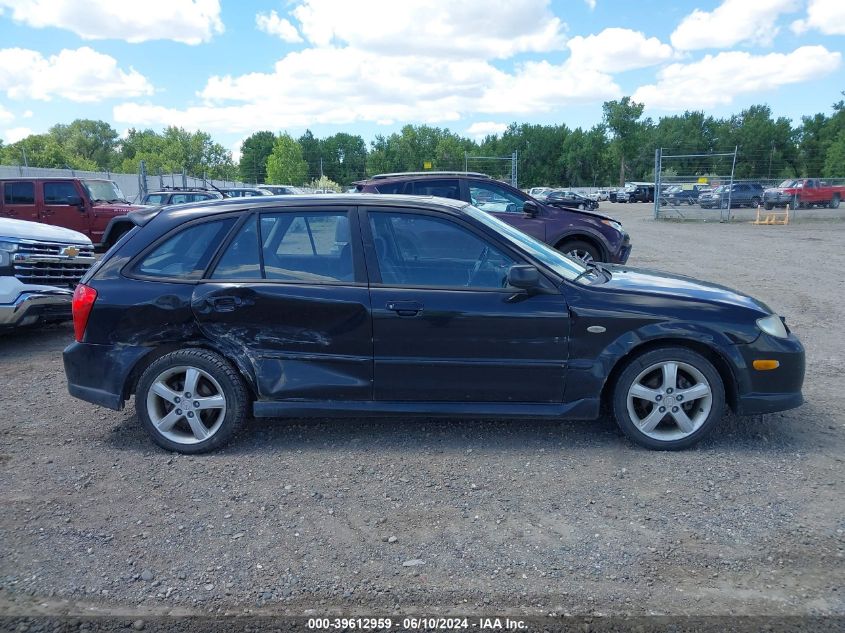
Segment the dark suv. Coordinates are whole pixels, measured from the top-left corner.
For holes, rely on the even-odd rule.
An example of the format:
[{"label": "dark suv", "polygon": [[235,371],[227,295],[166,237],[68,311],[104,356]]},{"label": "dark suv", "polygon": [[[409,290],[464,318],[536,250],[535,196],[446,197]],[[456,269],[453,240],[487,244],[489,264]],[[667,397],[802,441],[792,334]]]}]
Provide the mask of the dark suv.
[{"label": "dark suv", "polygon": [[697,201],[702,208],[716,208],[727,209],[729,205],[734,208],[743,206],[756,207],[763,201],[764,189],[760,183],[736,183],[732,185],[722,185],[709,192],[700,194]]},{"label": "dark suv", "polygon": [[505,222],[554,247],[564,253],[589,261],[626,263],[631,250],[630,238],[616,219],[591,211],[562,208],[557,203],[541,202],[509,184],[492,179],[484,174],[468,172],[407,172],[378,175],[366,180],[355,183],[357,191],[367,193],[429,195],[462,200],[494,215]]},{"label": "dark suv", "polygon": [[587,264],[566,256],[469,204],[432,197],[352,195],[294,196],[213,201],[206,204],[150,208],[133,214],[134,227],[83,279],[73,298],[75,341],[63,353],[70,394],[118,410],[133,393],[140,420],[155,442],[166,449],[194,454],[220,447],[248,417],[420,416],[595,419],[605,405],[631,440],[657,450],[689,447],[715,428],[727,401],[739,413],[754,414],[797,407],[802,401],[804,349],[782,320],[761,302],[726,288],[671,275],[613,265]]},{"label": "dark suv", "polygon": [[165,188],[159,191],[151,192],[145,195],[142,200],[142,204],[149,205],[159,205],[182,204],[207,200],[222,199],[223,195],[216,191],[212,191],[202,188],[175,188]]}]

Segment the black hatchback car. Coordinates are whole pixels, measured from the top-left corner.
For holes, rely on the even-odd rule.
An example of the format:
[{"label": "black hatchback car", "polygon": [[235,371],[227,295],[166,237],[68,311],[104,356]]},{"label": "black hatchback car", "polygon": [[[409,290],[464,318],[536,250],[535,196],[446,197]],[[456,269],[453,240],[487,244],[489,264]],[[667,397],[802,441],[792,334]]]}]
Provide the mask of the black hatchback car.
[{"label": "black hatchback car", "polygon": [[614,265],[582,264],[466,203],[429,197],[356,195],[235,200],[141,210],[131,215],[136,224],[84,278],[75,291],[73,311],[76,340],[63,355],[71,395],[118,411],[133,394],[140,420],[155,442],[166,449],[195,454],[223,446],[249,414],[259,417],[425,416],[595,419],[605,405],[632,441],[657,450],[687,448],[714,429],[726,402],[740,414],[757,414],[800,406],[804,367],[804,348],[779,317],[761,302],[734,291],[688,278]]}]

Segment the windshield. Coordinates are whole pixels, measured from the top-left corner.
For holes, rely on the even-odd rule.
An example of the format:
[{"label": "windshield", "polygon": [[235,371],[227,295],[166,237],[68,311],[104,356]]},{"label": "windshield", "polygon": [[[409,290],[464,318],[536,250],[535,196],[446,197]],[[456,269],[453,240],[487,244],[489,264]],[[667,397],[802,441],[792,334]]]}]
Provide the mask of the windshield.
[{"label": "windshield", "polygon": [[121,201],[125,201],[125,197],[119,188],[114,182],[106,180],[83,180],[83,184],[88,192],[91,200],[95,202],[100,201],[110,202]]},{"label": "windshield", "polygon": [[525,234],[495,217],[473,206],[469,205],[463,209],[470,216],[494,230],[553,270],[562,277],[571,281],[589,269],[579,261],[572,259],[530,236]]},{"label": "windshield", "polygon": [[801,185],[802,184],[798,181],[794,180],[784,180],[779,186],[779,188],[786,188],[797,187]]}]

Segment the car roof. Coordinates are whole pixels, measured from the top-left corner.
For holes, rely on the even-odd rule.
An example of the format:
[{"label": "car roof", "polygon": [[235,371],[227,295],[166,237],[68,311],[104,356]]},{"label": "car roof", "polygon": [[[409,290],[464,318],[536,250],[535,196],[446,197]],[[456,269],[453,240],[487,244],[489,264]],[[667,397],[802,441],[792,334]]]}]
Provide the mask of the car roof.
[{"label": "car roof", "polygon": [[412,206],[426,209],[459,212],[470,204],[460,200],[430,196],[423,196],[353,193],[355,194],[338,194],[328,197],[324,195],[296,195],[260,196],[245,198],[212,199],[179,205],[166,205],[130,212],[129,217],[137,226],[143,226],[158,215],[165,218],[178,216],[180,222],[217,213],[232,212],[259,209],[326,207],[376,206],[381,207]]}]

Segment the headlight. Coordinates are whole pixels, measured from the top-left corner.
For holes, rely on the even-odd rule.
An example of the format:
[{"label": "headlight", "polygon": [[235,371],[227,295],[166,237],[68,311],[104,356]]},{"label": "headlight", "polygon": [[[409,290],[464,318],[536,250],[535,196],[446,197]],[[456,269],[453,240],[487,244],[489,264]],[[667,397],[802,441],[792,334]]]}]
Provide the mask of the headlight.
[{"label": "headlight", "polygon": [[602,223],[613,228],[614,229],[621,232],[622,230],[622,225],[618,222],[611,220],[606,219],[602,219],[601,222]]},{"label": "headlight", "polygon": [[13,252],[18,251],[18,243],[4,241],[0,241],[0,251]]},{"label": "headlight", "polygon": [[769,315],[769,316],[761,318],[756,321],[757,325],[761,331],[778,338],[788,338],[788,334],[785,325],[779,316],[775,315]]}]

